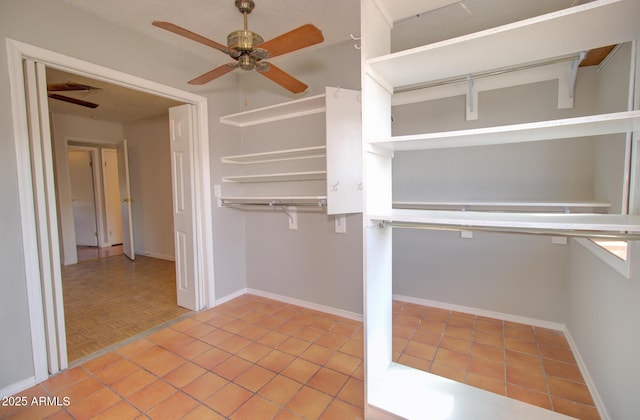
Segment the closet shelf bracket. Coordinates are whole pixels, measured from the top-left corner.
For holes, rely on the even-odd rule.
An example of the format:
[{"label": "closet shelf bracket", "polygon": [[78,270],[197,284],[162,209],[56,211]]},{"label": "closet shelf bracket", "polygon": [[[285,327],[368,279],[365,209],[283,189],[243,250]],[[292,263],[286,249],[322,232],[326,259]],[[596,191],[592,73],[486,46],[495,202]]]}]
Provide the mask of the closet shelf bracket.
[{"label": "closet shelf bracket", "polygon": [[474,81],[471,74],[466,75],[467,90],[466,99],[467,104],[466,115],[466,120],[478,120],[478,90],[474,86]]},{"label": "closet shelf bracket", "polygon": [[571,61],[570,67],[571,69],[571,77],[569,85],[569,97],[573,99],[574,98],[576,79],[577,81],[577,74],[579,67],[580,63],[583,61],[586,56],[586,51],[581,51],[578,57]]}]

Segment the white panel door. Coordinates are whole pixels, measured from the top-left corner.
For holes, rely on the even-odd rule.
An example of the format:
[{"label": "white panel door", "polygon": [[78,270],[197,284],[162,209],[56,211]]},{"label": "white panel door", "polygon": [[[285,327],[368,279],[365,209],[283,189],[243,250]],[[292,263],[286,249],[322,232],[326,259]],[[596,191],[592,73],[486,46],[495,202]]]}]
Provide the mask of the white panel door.
[{"label": "white panel door", "polygon": [[71,202],[73,213],[75,232],[76,244],[80,246],[98,246],[95,198],[94,194],[93,165],[91,152],[86,150],[69,150],[68,154],[69,170],[72,198]]},{"label": "white panel door", "polygon": [[193,106],[188,104],[170,108],[170,143],[172,174],[174,233],[176,266],[177,305],[193,310],[199,309],[199,286],[196,280],[196,269],[195,239],[194,197],[193,188],[195,181],[194,177],[193,158],[194,139]]},{"label": "white panel door", "polygon": [[126,139],[117,144],[118,172],[118,181],[121,200],[120,201],[120,209],[122,229],[121,228],[122,235],[123,253],[133,261],[135,258],[133,229],[132,204],[133,200],[131,196],[130,179],[127,143]]},{"label": "white panel door", "polygon": [[[34,337],[39,345],[46,346],[47,371],[52,374],[67,368],[67,353],[62,286],[61,261],[59,246],[55,186],[53,173],[53,161],[47,93],[46,72],[44,64],[24,59],[24,81],[29,129],[29,140],[34,204],[38,253],[40,260],[35,262],[36,272],[40,280],[38,292],[42,292],[41,308],[35,309],[36,316],[40,310],[44,324],[43,336],[38,330]],[[35,374],[41,380],[45,380],[40,364],[44,361],[34,356]],[[40,328],[32,323],[32,328]],[[30,304],[30,311],[34,309]]]},{"label": "white panel door", "polygon": [[120,207],[120,194],[117,151],[113,149],[101,149],[103,184],[105,215],[106,233],[107,242],[109,246],[122,243],[122,221]]}]

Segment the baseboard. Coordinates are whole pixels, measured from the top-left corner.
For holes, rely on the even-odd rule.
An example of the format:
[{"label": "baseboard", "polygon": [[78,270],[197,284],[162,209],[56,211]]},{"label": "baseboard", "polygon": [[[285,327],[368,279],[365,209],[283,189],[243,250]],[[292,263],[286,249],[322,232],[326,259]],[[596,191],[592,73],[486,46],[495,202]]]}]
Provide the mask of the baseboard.
[{"label": "baseboard", "polygon": [[593,380],[589,373],[585,363],[570,332],[565,326],[563,329],[565,336],[569,343],[581,373],[594,401],[596,407],[600,416],[601,420],[611,420],[609,414]]},{"label": "baseboard", "polygon": [[215,300],[215,306],[225,303],[231,300],[241,296],[245,294],[247,294],[247,290],[248,289],[244,288],[237,291]]},{"label": "baseboard", "polygon": [[36,385],[35,377],[30,377],[20,381],[12,384],[4,388],[0,389],[0,399],[14,395],[23,391]]},{"label": "baseboard", "polygon": [[140,250],[134,250],[135,254],[138,255],[145,256],[158,259],[170,261],[175,262],[175,256],[162,254]]},{"label": "baseboard", "polygon": [[250,294],[302,307],[354,320],[362,322],[364,317],[360,314],[324,305],[285,296],[273,293],[250,288],[244,288],[216,300],[216,305],[221,304],[245,294]]},{"label": "baseboard", "polygon": [[475,308],[418,298],[394,294],[392,299],[404,302],[418,304],[418,305],[434,307],[446,310],[450,310],[478,316],[482,316],[510,322],[526,324],[538,327],[556,330],[565,331],[565,326],[564,324],[532,318]]}]

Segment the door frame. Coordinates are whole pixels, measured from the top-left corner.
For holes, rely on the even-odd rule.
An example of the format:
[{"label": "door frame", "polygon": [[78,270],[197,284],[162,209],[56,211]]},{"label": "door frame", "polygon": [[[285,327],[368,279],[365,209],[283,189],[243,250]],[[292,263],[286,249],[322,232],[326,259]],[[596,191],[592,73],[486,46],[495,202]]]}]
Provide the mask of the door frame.
[{"label": "door frame", "polygon": [[[57,331],[58,343],[47,343],[45,329],[49,326],[43,308],[44,295],[42,285],[51,284],[53,278],[40,268],[40,261],[52,258],[59,249],[49,250],[47,255],[41,255],[38,244],[36,209],[56,212],[55,204],[41,202],[37,185],[33,181],[29,134],[30,129],[27,112],[25,76],[23,60],[29,59],[53,68],[116,84],[155,95],[169,98],[192,105],[194,109],[195,149],[192,155],[194,172],[193,183],[195,198],[194,214],[196,239],[195,281],[199,291],[198,310],[215,304],[212,215],[207,98],[185,91],[22,42],[6,38],[11,90],[12,118],[16,151],[21,224],[28,300],[35,383],[43,382],[51,374],[69,367],[65,353],[60,359],[60,365],[50,368],[48,356],[51,346],[57,346],[66,336],[64,329]],[[62,297],[58,296],[49,303],[61,309]],[[57,220],[53,218],[54,226],[48,225],[48,232],[57,232]],[[33,167],[37,171],[48,171],[42,167]]]}]

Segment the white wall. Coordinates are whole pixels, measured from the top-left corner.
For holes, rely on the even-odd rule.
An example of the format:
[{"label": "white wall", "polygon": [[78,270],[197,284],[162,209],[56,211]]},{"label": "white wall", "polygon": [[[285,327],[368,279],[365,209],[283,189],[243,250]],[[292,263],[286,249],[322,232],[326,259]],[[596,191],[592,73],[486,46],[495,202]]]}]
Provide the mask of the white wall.
[{"label": "white wall", "polygon": [[[8,65],[5,38],[13,39],[170,86],[200,94],[209,98],[211,147],[212,159],[217,152],[216,145],[222,132],[214,124],[219,115],[229,113],[235,106],[237,98],[237,78],[232,75],[203,87],[192,87],[185,82],[211,67],[210,63],[170,46],[159,44],[147,37],[88,14],[62,0],[7,0],[0,3],[0,91],[5,92],[0,97],[0,192],[6,197],[18,197],[18,173],[11,104]],[[0,232],[5,240],[0,245],[0,328],[6,338],[0,348],[0,390],[10,389],[15,385],[33,380],[34,370],[31,345],[21,222],[21,209],[17,199],[4,201],[0,206],[1,225]],[[223,215],[216,212],[214,216],[214,244],[216,255],[216,286],[224,292],[238,290],[245,286],[243,263],[237,264],[242,259],[234,251],[243,247],[244,236],[237,236],[235,231],[242,228],[242,222],[234,219],[220,221]],[[213,173],[217,170],[213,163]]]},{"label": "white wall", "polygon": [[127,140],[131,185],[131,195],[134,200],[132,206],[134,226],[134,241],[136,254],[146,255],[158,258],[173,260],[175,256],[174,245],[172,201],[172,189],[168,114],[150,118],[130,123],[124,125],[124,136]]}]

